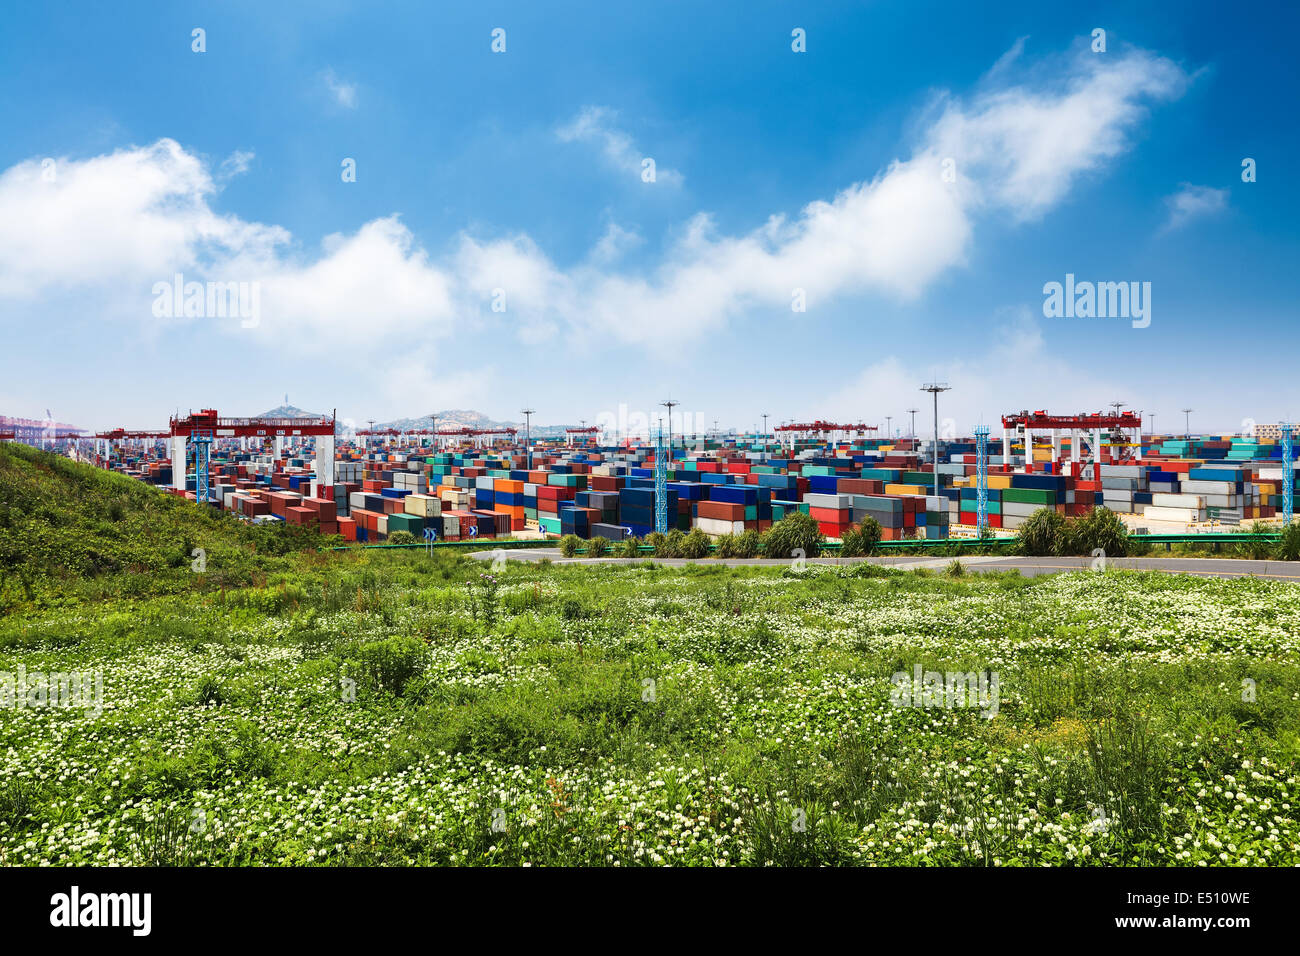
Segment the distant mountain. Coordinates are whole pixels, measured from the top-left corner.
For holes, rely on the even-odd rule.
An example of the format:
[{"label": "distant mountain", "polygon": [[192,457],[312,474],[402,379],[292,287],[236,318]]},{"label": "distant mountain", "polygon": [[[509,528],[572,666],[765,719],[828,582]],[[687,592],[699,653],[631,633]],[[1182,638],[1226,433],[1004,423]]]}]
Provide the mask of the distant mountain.
[{"label": "distant mountain", "polygon": [[[475,410],[459,409],[449,409],[416,418],[404,418],[376,424],[376,428],[393,428],[403,431],[429,429],[436,427],[441,431],[466,427],[480,429],[493,429],[516,428],[522,436],[525,426],[523,422],[493,420],[483,413]],[[531,436],[545,438],[564,437],[566,425],[545,426],[534,423],[531,429]]]},{"label": "distant mountain", "polygon": [[[379,429],[392,428],[402,431],[433,429],[435,416],[438,430],[453,430],[466,427],[481,429],[500,429],[515,427],[522,436],[525,423],[493,420],[482,412],[466,409],[449,409],[416,418],[403,418],[385,422],[376,422],[374,428]],[[320,413],[308,411],[292,405],[281,405],[256,416],[266,418],[328,418]],[[534,424],[531,430],[532,437],[548,438],[564,437],[566,425],[541,426]],[[355,428],[362,429],[369,427],[369,421],[355,422]],[[341,418],[336,430],[340,435],[345,430]]]},{"label": "distant mountain", "polygon": [[309,418],[324,419],[329,417],[320,413],[307,411],[292,405],[282,405],[254,417],[269,418]]}]

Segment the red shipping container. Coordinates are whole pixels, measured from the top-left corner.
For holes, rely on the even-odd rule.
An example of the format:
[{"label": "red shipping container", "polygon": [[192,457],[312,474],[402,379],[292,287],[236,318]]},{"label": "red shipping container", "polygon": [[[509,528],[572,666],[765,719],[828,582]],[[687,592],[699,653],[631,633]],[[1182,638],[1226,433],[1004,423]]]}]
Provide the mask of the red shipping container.
[{"label": "red shipping container", "polygon": [[744,504],[717,501],[703,500],[698,502],[698,516],[704,518],[728,521],[743,521],[745,517],[745,508]]},{"label": "red shipping container", "polygon": [[285,516],[288,524],[299,526],[311,525],[317,522],[318,518],[317,514],[310,509],[303,507],[289,507]]},{"label": "red shipping container", "polygon": [[311,510],[316,514],[319,521],[324,522],[333,522],[336,517],[336,503],[332,500],[324,500],[317,498],[307,498],[303,500],[303,505]]}]

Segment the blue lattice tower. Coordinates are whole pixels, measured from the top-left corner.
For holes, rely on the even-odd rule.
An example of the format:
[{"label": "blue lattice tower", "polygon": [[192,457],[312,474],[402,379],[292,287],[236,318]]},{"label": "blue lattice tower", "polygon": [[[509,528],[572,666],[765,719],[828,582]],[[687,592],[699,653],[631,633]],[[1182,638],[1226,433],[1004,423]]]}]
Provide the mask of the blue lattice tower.
[{"label": "blue lattice tower", "polygon": [[1293,515],[1293,487],[1294,479],[1292,443],[1293,425],[1287,421],[1281,425],[1281,435],[1283,447],[1283,526],[1287,527],[1291,524]]},{"label": "blue lattice tower", "polygon": [[196,429],[191,431],[190,440],[195,449],[196,499],[199,503],[209,504],[209,477],[210,451],[213,440],[213,432],[209,429]]},{"label": "blue lattice tower", "polygon": [[988,425],[977,425],[975,429],[977,461],[977,533],[981,538],[987,533],[988,525],[988,450],[987,446],[989,431]]},{"label": "blue lattice tower", "polygon": [[656,438],[655,461],[655,515],[656,531],[662,534],[667,534],[667,492],[666,485],[667,463],[667,453],[663,439],[663,433],[661,428]]}]

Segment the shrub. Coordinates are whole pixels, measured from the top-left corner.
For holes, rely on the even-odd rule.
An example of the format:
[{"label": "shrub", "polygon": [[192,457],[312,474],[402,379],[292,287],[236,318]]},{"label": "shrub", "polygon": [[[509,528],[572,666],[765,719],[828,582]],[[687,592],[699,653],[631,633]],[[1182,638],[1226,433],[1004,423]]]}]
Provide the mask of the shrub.
[{"label": "shrub", "polygon": [[801,549],[806,557],[814,557],[819,554],[821,545],[825,539],[816,522],[811,516],[800,512],[794,512],[774,524],[762,538],[761,548],[764,556],[768,558],[784,559],[793,557],[796,549]]},{"label": "shrub", "polygon": [[737,537],[729,533],[720,536],[714,541],[715,549],[715,556],[719,558],[732,558],[740,556],[737,553],[738,548]]},{"label": "shrub", "polygon": [[640,542],[633,534],[623,539],[620,545],[619,552],[621,557],[634,559],[640,557]]},{"label": "shrub", "polygon": [[[1253,540],[1236,545],[1236,550],[1239,555],[1255,560],[1266,560],[1273,554],[1276,549],[1274,545],[1266,541],[1258,540]],[[1252,535],[1269,534],[1274,530],[1264,523],[1257,520],[1252,523],[1247,532]]]},{"label": "shrub", "polygon": [[710,553],[711,543],[709,536],[699,528],[694,528],[682,541],[679,550],[680,556],[684,558],[697,559],[705,557]]},{"label": "shrub", "polygon": [[359,676],[370,686],[388,691],[399,696],[408,682],[423,670],[426,651],[423,641],[413,636],[398,636],[361,645],[351,656],[356,665]]},{"label": "shrub", "polygon": [[960,560],[954,558],[946,567],[946,574],[950,577],[962,577],[966,572],[965,567]]},{"label": "shrub", "polygon": [[588,557],[601,557],[608,553],[609,549],[609,540],[601,536],[597,536],[588,540],[586,553]]},{"label": "shrub", "polygon": [[1094,508],[1089,515],[1067,522],[1065,536],[1066,551],[1076,554],[1090,554],[1099,548],[1109,557],[1123,556],[1127,554],[1129,531],[1116,514],[1107,508],[1099,506]]},{"label": "shrub", "polygon": [[1282,530],[1280,539],[1276,546],[1276,555],[1278,559],[1290,561],[1300,560],[1300,523],[1293,523]]},{"label": "shrub", "polygon": [[876,519],[868,517],[858,526],[847,529],[842,537],[841,556],[848,557],[864,556],[871,553],[881,536],[881,527]]},{"label": "shrub", "polygon": [[1022,555],[1037,556],[1053,556],[1065,553],[1067,542],[1066,519],[1052,508],[1045,507],[1037,510],[1024,521],[1017,533],[1017,549]]},{"label": "shrub", "polygon": [[575,557],[577,550],[582,544],[582,540],[575,534],[569,534],[563,536],[560,540],[559,546],[561,553],[564,557]]},{"label": "shrub", "polygon": [[387,543],[395,545],[416,543],[416,537],[410,532],[404,529],[395,531],[388,535],[387,539]]},{"label": "shrub", "polygon": [[747,529],[737,538],[735,548],[736,552],[735,556],[739,558],[756,558],[760,552],[761,546],[761,537],[757,529]]},{"label": "shrub", "polygon": [[674,528],[666,535],[652,533],[649,537],[649,541],[654,547],[654,556],[668,558],[681,557],[686,535],[681,529]]}]

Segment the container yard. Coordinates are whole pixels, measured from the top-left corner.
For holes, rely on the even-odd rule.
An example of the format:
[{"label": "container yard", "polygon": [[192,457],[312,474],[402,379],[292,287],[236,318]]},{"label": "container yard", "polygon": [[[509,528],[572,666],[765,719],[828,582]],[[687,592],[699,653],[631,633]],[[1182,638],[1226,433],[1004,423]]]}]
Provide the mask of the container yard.
[{"label": "container yard", "polygon": [[[117,430],[64,440],[70,454],[255,522],[279,521],[359,544],[383,544],[397,531],[428,541],[571,535],[615,541],[673,529],[698,529],[712,537],[766,529],[795,510],[811,516],[830,542],[870,517],[880,525],[882,541],[937,540],[980,534],[980,440],[984,440],[984,535],[1011,534],[1042,507],[1076,518],[1104,506],[1135,529],[1192,533],[1281,518],[1287,468],[1294,479],[1295,455],[1287,456],[1283,437],[1141,435],[1141,421],[1134,414],[1058,416],[1040,412],[1006,415],[1000,437],[882,439],[869,426],[817,423],[781,426],[768,435],[690,436],[604,444],[594,428],[569,428],[565,440],[522,441],[513,428],[497,432],[373,429],[349,439],[337,438],[334,420],[225,419],[209,409],[154,432]],[[656,522],[662,496],[664,526]]]},{"label": "container yard", "polygon": [[[578,886],[578,936],[671,934],[663,893],[635,895],[635,882],[689,866],[720,889],[732,868],[752,869],[770,897],[804,870],[851,870],[862,901],[900,926],[1047,940],[1180,928],[1239,949],[1281,913],[1300,860],[1300,572],[1294,280],[1300,181],[1293,174],[1300,4],[1272,3],[1231,16],[1214,3],[665,3],[91,3],[16,4],[0,35],[5,134],[0,148],[0,885],[0,917],[18,932],[215,940],[427,945],[428,868],[457,869],[448,922],[531,945],[561,922],[555,895],[502,890],[548,867]],[[766,912],[713,920],[767,938]]]}]

